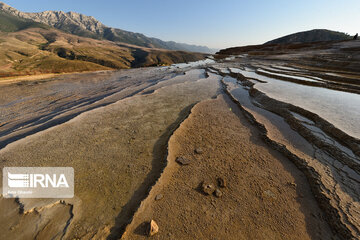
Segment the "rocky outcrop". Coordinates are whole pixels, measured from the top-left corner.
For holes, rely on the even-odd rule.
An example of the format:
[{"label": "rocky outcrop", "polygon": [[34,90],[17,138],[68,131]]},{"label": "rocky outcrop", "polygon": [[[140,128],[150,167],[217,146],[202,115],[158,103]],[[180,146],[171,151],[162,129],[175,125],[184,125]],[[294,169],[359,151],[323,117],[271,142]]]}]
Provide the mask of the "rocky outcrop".
[{"label": "rocky outcrop", "polygon": [[0,9],[3,11],[15,16],[27,19],[46,24],[51,26],[74,34],[82,32],[82,35],[86,34],[87,30],[89,35],[94,34],[98,34],[102,35],[106,26],[97,20],[93,17],[73,12],[53,11],[48,11],[33,13],[22,12],[4,3],[0,3]]}]

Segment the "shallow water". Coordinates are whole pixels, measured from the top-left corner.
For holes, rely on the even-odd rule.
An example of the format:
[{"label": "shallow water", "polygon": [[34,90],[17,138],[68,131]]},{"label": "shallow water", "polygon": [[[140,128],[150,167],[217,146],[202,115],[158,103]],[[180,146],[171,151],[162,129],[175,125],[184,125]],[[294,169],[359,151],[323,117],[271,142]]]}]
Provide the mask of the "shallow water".
[{"label": "shallow water", "polygon": [[261,69],[259,69],[258,72],[263,73],[270,74],[275,76],[284,77],[297,80],[306,81],[315,82],[319,82],[320,78],[316,78],[319,80],[312,79],[314,78],[305,77],[294,75],[284,74],[271,72]]},{"label": "shallow water", "polygon": [[237,83],[235,78],[230,77],[226,77],[222,80],[227,84],[227,87],[234,98],[249,112],[254,115],[257,120],[266,127],[268,131],[268,135],[271,139],[275,139],[282,144],[286,145],[287,144],[291,145],[294,149],[311,154],[312,154],[314,150],[312,146],[301,136],[298,133],[291,129],[289,125],[285,122],[283,118],[258,106],[259,104],[251,98],[247,89],[241,85]]},{"label": "shallow water", "polygon": [[[296,72],[300,71],[300,70],[292,67],[285,66],[279,65],[276,65],[272,66],[272,68],[277,69],[285,70],[296,71]],[[307,71],[302,69],[301,70],[302,71]]]},{"label": "shallow water", "polygon": [[175,68],[181,69],[186,68],[192,68],[206,66],[206,65],[215,63],[215,61],[211,59],[208,58],[208,59],[196,61],[197,62],[182,63],[176,64],[172,64],[170,67],[170,69]]},{"label": "shallow water", "polygon": [[[88,110],[66,122],[28,136],[8,145],[0,151],[0,166],[19,166],[30,163],[36,166],[72,166],[76,172],[76,179],[75,198],[65,201],[73,206],[74,220],[67,232],[70,236],[63,239],[77,239],[90,232],[93,237],[97,230],[106,227],[115,235],[117,230],[129,221],[132,211],[136,209],[140,202],[146,195],[149,188],[155,182],[162,170],[167,150],[167,140],[172,133],[189,113],[192,106],[200,101],[212,98],[220,92],[219,86],[220,76],[210,73],[206,78],[204,69],[195,69],[180,71],[178,75],[174,75],[173,71],[165,71],[166,76],[147,73],[152,69],[138,69],[131,71],[131,78],[138,79],[145,73],[144,82],[149,84],[123,95],[117,92],[118,96],[108,105]],[[27,225],[43,226],[35,221],[22,221],[17,227],[17,231],[10,231],[9,223],[2,225],[0,231],[10,239],[14,239],[13,235],[21,231],[27,234]],[[16,203],[14,209],[9,217],[18,216]],[[5,216],[0,215],[0,221],[6,222]],[[137,85],[137,81],[133,80],[130,84]],[[4,207],[0,198],[0,208]],[[47,218],[39,213],[41,219]],[[34,213],[24,217],[38,215]],[[39,87],[46,88],[47,84]],[[42,228],[33,232],[42,231]],[[112,226],[117,227],[113,231]]]},{"label": "shallow water", "polygon": [[354,161],[358,164],[360,164],[360,160],[359,162],[356,157],[352,151],[348,148],[344,146],[339,143],[334,139],[329,136],[323,131],[319,128],[313,125],[314,124],[303,123],[303,127],[304,126],[313,132],[311,133],[313,134],[327,143],[330,144],[339,149],[344,153],[350,157],[351,157],[353,161]]},{"label": "shallow water", "polygon": [[349,135],[360,139],[360,127],[359,123],[360,119],[360,95],[352,93],[350,93],[324,88],[307,86],[263,76],[254,72],[245,71],[239,69],[241,73],[246,77],[257,78],[268,83],[256,83],[254,87],[274,99],[292,104],[317,114],[331,123],[336,127],[340,129]]},{"label": "shallow water", "polygon": [[239,73],[243,75],[244,77],[249,78],[258,78],[259,80],[261,79],[257,77],[261,75],[257,74],[249,69],[248,68],[244,68],[246,69],[244,70],[237,68],[230,68],[230,71],[233,73]]}]

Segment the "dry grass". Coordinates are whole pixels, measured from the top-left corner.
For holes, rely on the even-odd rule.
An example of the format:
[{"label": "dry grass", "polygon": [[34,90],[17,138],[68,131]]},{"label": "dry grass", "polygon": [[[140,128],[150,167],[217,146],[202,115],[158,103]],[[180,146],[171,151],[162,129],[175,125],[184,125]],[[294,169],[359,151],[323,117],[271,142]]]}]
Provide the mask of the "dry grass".
[{"label": "dry grass", "polygon": [[121,69],[135,67],[167,65],[174,63],[199,60],[204,58],[204,54],[138,47],[133,45],[115,43],[107,40],[98,40],[76,36],[52,29],[32,28],[11,33],[0,32],[0,77],[5,77],[40,74],[90,71],[116,69]]}]

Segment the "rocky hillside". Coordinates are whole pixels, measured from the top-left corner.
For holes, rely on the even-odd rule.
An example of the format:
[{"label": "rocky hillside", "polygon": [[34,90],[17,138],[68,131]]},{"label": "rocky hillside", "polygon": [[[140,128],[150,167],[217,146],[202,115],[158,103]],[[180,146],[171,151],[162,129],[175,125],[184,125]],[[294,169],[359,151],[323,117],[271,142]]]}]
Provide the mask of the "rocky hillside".
[{"label": "rocky hillside", "polygon": [[[59,73],[106,70],[137,67],[167,65],[174,63],[193,61],[203,59],[206,55],[199,53],[194,53],[182,51],[174,51],[159,49],[141,47],[122,43],[122,44],[106,40],[98,40],[90,38],[81,37],[63,32],[53,28],[26,28],[21,30],[13,32],[8,32],[0,31],[0,77],[4,77],[50,73]],[[18,25],[12,25],[15,21],[8,21],[13,28],[28,25],[33,26],[31,22],[23,22],[17,20]]]},{"label": "rocky hillside", "polygon": [[300,32],[281,37],[271,41],[266,42],[265,44],[279,44],[298,43],[308,43],[312,42],[333,41],[338,41],[351,39],[352,37],[344,33],[323,29],[316,29],[308,31]]},{"label": "rocky hillside", "polygon": [[135,33],[119,29],[106,26],[93,17],[73,12],[51,11],[47,11],[35,13],[27,13],[19,11],[16,9],[11,7],[4,3],[0,2],[0,11],[8,14],[48,25],[69,33],[80,36],[89,37],[97,39],[106,39],[111,41],[120,42],[151,48],[161,48],[171,50],[177,50],[208,53],[213,53],[214,51],[205,46],[201,46],[178,43],[171,41],[167,42],[156,38],[151,38],[139,33]]},{"label": "rocky hillside", "polygon": [[[47,12],[31,14],[20,12],[6,5],[0,4],[4,10],[0,10],[0,77],[6,77],[41,74],[48,73],[61,73],[117,69],[139,67],[169,65],[175,63],[195,61],[205,58],[206,54],[193,52],[169,50],[153,47],[155,46],[144,47],[140,44],[135,45],[126,43],[126,41],[107,40],[99,37],[95,34],[109,34],[106,27],[93,18],[74,13]],[[67,33],[72,31],[76,34]],[[59,30],[55,28],[61,28],[64,30]],[[31,15],[34,20],[30,19]]]},{"label": "rocky hillside", "polygon": [[28,28],[36,27],[48,29],[50,27],[44,24],[32,21],[33,20],[24,19],[14,16],[5,12],[0,11],[0,31],[5,32],[12,32],[17,31]]}]

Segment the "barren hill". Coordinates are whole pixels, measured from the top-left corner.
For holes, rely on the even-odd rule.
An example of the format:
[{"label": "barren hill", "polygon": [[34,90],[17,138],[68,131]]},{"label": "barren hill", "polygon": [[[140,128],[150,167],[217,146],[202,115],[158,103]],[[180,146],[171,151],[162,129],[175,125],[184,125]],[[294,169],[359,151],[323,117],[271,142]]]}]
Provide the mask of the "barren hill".
[{"label": "barren hill", "polygon": [[350,38],[352,37],[347,34],[340,32],[323,29],[315,29],[308,31],[300,32],[288,35],[267,42],[264,44],[278,44],[299,43],[321,42],[325,41],[338,41],[352,39]]}]

